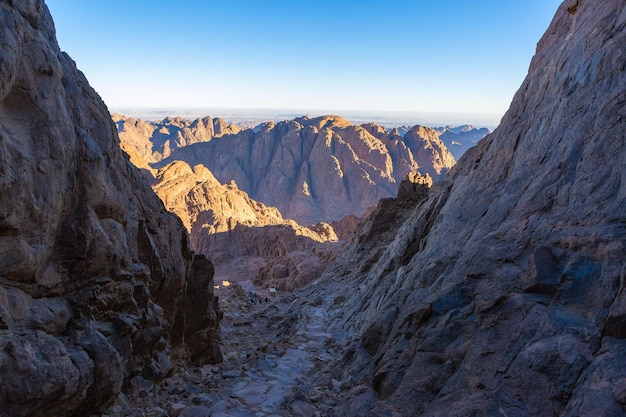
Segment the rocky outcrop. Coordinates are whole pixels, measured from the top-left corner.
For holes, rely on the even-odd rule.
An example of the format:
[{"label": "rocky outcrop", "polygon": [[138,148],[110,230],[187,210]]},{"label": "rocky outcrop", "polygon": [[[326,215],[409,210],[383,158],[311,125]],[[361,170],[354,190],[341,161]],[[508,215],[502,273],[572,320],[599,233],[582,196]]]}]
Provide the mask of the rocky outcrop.
[{"label": "rocky outcrop", "polygon": [[[192,263],[186,232],[179,219],[168,213],[145,181],[121,150],[108,110],[67,55],[59,51],[50,14],[41,0],[22,2],[0,1],[0,411],[3,416],[89,415],[138,382],[162,378],[172,370],[174,361],[194,358],[194,343],[212,351],[197,360],[218,361],[215,337],[219,315],[213,295],[210,268]],[[191,288],[202,288],[204,296],[193,312],[187,309],[187,294]],[[201,320],[206,330],[189,341],[188,324]]]},{"label": "rocky outcrop", "polygon": [[[197,251],[204,254],[215,263],[220,265],[235,260],[240,264],[244,264],[243,257],[260,257],[264,259],[263,266],[271,271],[270,264],[279,263],[287,265],[287,272],[279,277],[265,273],[257,279],[258,284],[278,285],[276,279],[281,278],[280,288],[292,290],[296,286],[301,286],[318,277],[339,248],[336,235],[331,226],[325,223],[304,227],[292,220],[284,219],[278,210],[253,200],[232,181],[228,184],[220,184],[208,169],[201,165],[192,168],[183,161],[176,161],[160,169],[157,173],[153,188],[169,210],[179,215],[188,230],[192,246]],[[256,276],[256,270],[248,272],[252,277]]]},{"label": "rocky outcrop", "polygon": [[[314,118],[304,117],[278,123],[269,122],[254,129],[248,129],[236,134],[214,137],[209,141],[199,138],[195,144],[179,148],[166,159],[152,166],[161,167],[175,160],[182,160],[193,166],[200,164],[206,166],[222,184],[232,180],[252,198],[269,206],[277,207],[282,215],[303,224],[337,221],[350,214],[360,217],[380,199],[395,196],[400,181],[410,172],[421,171],[438,181],[456,162],[434,130],[420,126],[414,127],[402,137],[395,131],[387,133],[385,129],[374,124],[357,126],[337,116],[325,116]],[[139,141],[126,126],[121,136],[124,145],[149,147],[149,144],[137,145]],[[165,120],[157,130],[166,132],[173,129]],[[144,122],[126,120],[126,124],[139,125]],[[145,149],[138,152],[146,154]]]},{"label": "rocky outcrop", "polygon": [[223,119],[206,117],[193,120],[189,120],[178,117],[167,117],[160,122],[139,120],[117,114],[112,117],[116,125],[121,142],[127,149],[132,147],[136,152],[148,162],[156,162],[166,158],[177,149],[197,142],[207,142],[214,138],[238,133],[242,130],[238,125],[226,123]]},{"label": "rocky outcrop", "polygon": [[[343,295],[341,308],[335,306],[333,334],[353,341],[341,360],[328,365],[344,391],[332,415],[364,415],[466,416],[470,415],[615,416],[625,413],[626,349],[625,314],[626,244],[626,70],[626,4],[621,0],[565,0],[538,46],[527,76],[498,128],[463,156],[444,181],[434,185],[425,198],[416,200],[404,222],[396,201],[385,200],[318,285],[318,292]],[[394,218],[385,223],[385,212],[398,213]]]}]

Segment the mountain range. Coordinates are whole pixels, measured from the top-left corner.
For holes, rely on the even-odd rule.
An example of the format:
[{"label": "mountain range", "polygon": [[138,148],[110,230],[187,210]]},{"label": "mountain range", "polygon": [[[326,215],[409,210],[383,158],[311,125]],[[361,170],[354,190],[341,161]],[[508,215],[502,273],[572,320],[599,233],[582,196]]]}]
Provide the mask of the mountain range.
[{"label": "mountain range", "polygon": [[[244,275],[257,281],[257,284],[288,291],[308,283],[320,275],[339,249],[338,238],[330,224],[324,223],[304,227],[292,220],[284,219],[278,210],[253,200],[232,181],[228,184],[220,184],[208,169],[201,165],[192,168],[183,161],[175,161],[157,170],[153,189],[163,202],[168,210],[178,215],[187,229],[193,249],[205,255],[219,268],[235,262]],[[264,272],[262,277],[257,274],[262,267]],[[248,263],[251,267],[243,268]]]},{"label": "mountain range", "polygon": [[457,161],[470,148],[478,144],[478,141],[491,132],[486,128],[479,128],[469,125],[461,125],[463,126],[452,127],[448,126],[442,127],[434,127],[433,129],[439,133],[440,138],[455,158]]},{"label": "mountain range", "polygon": [[408,173],[419,171],[439,181],[456,161],[433,129],[417,125],[401,136],[397,130],[386,131],[383,127],[374,124],[354,125],[338,116],[304,117],[277,123],[269,122],[252,129],[241,130],[218,119],[203,118],[192,121],[168,118],[160,122],[145,122],[118,115],[114,117],[123,147],[131,147],[156,169],[177,160],[185,161],[191,166],[202,165],[209,169],[221,184],[234,182],[252,198],[269,206],[277,207],[283,216],[304,225],[341,220],[344,216],[355,215],[359,218],[380,199],[395,196],[399,183]]}]

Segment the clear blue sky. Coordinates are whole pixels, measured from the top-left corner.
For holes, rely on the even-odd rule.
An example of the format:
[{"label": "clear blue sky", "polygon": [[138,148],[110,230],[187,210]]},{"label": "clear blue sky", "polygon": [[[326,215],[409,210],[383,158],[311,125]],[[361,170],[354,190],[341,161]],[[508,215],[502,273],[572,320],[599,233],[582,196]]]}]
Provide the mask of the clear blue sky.
[{"label": "clear blue sky", "polygon": [[46,0],[54,19],[61,49],[69,53],[109,107],[227,107],[478,113],[503,114],[526,74],[537,43],[554,15],[561,0],[414,0],[360,1],[196,0],[181,1],[143,0]]}]

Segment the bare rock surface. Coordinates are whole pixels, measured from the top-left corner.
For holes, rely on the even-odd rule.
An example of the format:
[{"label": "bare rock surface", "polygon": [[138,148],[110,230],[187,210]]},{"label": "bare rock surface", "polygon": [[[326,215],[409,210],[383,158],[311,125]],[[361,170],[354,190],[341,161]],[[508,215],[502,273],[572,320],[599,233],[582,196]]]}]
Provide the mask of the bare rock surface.
[{"label": "bare rock surface", "polygon": [[[0,1],[0,414],[10,416],[89,415],[135,385],[163,378],[173,370],[176,362],[189,360],[200,345],[209,352],[201,354],[201,362],[219,361],[219,349],[215,340],[220,315],[213,294],[211,267],[193,262],[185,229],[178,218],[166,211],[143,177],[120,149],[115,127],[106,108],[70,58],[58,49],[52,19],[43,1]],[[203,297],[187,310],[189,287],[202,289]],[[201,321],[205,330],[190,337],[188,324]]]},{"label": "bare rock surface", "polygon": [[[292,220],[284,219],[278,210],[253,200],[232,181],[227,184],[220,184],[210,171],[200,164],[192,168],[183,161],[175,161],[156,172],[153,188],[169,210],[179,215],[188,230],[192,247],[195,251],[204,254],[218,266],[232,263],[251,266],[244,269],[247,276],[261,286],[292,290],[296,287],[302,286],[319,277],[340,248],[336,234],[330,225],[322,223],[305,227]],[[248,257],[262,262],[247,262]]]},{"label": "bare rock surface", "polygon": [[[626,277],[626,179],[625,108],[626,87],[625,54],[626,4],[621,0],[569,0],[563,3],[539,45],[528,74],[499,128],[466,153],[444,181],[429,187],[427,179],[407,178],[397,199],[384,199],[358,230],[344,253],[315,284],[266,305],[248,304],[246,290],[239,288],[239,303],[225,304],[229,334],[245,334],[248,338],[224,339],[226,362],[216,367],[199,369],[194,384],[192,375],[175,374],[162,399],[140,409],[156,415],[166,415],[165,404],[176,404],[176,410],[217,415],[379,416],[383,415],[448,416],[619,416],[625,414],[626,349],[624,284]],[[163,389],[161,385],[144,398],[155,398]]]},{"label": "bare rock surface", "polygon": [[[315,118],[304,117],[278,123],[269,122],[255,128],[212,137],[209,141],[204,135],[193,140],[180,141],[169,157],[151,166],[160,168],[175,160],[183,160],[191,166],[202,165],[208,168],[222,184],[233,181],[253,199],[269,206],[277,207],[284,217],[305,225],[323,222],[339,221],[349,215],[360,217],[381,198],[394,197],[400,181],[410,172],[420,171],[438,181],[455,164],[454,159],[434,130],[421,126],[415,126],[402,137],[395,130],[387,133],[385,129],[374,124],[357,126],[338,116],[323,116]],[[142,121],[125,118],[121,136],[123,145],[132,147],[149,162],[154,161],[147,156],[149,146],[163,142],[137,130],[132,130],[127,126],[144,126]],[[167,118],[162,123],[149,125],[157,131],[174,131],[184,121],[176,119],[174,128]]]},{"label": "bare rock surface", "polygon": [[[465,154],[444,180],[429,187],[428,177],[407,177],[395,199],[383,199],[353,237],[347,250],[314,285],[255,304],[243,286],[220,284],[225,316],[221,352],[213,351],[211,326],[220,320],[211,279],[214,267],[200,256],[192,260],[182,224],[166,212],[143,178],[122,155],[105,108],[69,59],[57,49],[51,20],[42,2],[0,2],[0,71],[0,356],[0,411],[11,416],[77,415],[158,416],[471,416],[624,416],[626,394],[626,262],[626,54],[626,4],[621,0],[566,0],[538,46],[527,77],[498,129]],[[322,118],[309,124],[341,149],[333,131],[349,128],[343,120]],[[350,149],[356,155],[372,148],[371,172],[387,172],[388,160],[375,144]],[[206,365],[207,355],[225,355],[223,364]],[[199,366],[173,367],[176,358],[190,359]],[[362,128],[373,138],[384,133],[370,125]],[[201,339],[195,347],[186,343],[188,338]],[[189,327],[189,318],[202,321]]]},{"label": "bare rock surface", "polygon": [[416,199],[410,209],[400,200],[383,200],[344,253],[315,286],[322,294],[344,294],[343,308],[331,315],[329,333],[347,336],[346,355],[328,364],[327,372],[341,368],[340,380],[352,380],[352,386],[341,394],[331,415],[498,416],[625,416],[624,400],[626,369],[624,320],[626,264],[626,70],[626,4],[621,0],[602,1],[565,0],[539,44],[527,76],[499,127],[463,156],[444,181],[434,184],[425,197]]}]

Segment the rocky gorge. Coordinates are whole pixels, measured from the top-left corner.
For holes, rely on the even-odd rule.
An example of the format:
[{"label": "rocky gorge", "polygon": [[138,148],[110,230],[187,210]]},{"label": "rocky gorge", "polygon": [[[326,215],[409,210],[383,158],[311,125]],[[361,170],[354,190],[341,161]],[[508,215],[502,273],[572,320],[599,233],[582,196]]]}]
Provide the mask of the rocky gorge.
[{"label": "rocky gorge", "polygon": [[[254,182],[231,152],[222,158],[223,168],[239,174],[234,184],[213,177],[192,161],[136,170],[120,149],[115,126],[101,100],[56,43],[52,21],[43,2],[0,1],[0,307],[0,416],[89,415],[209,417],[232,416],[626,416],[625,310],[626,252],[626,6],[623,0],[565,0],[540,41],[526,77],[498,128],[466,152],[439,182],[417,175],[396,179],[396,191],[382,199],[322,275],[307,286],[258,304],[249,304],[247,291],[235,283],[213,282],[214,267],[204,257],[192,254],[185,226],[191,219],[169,214],[149,186],[160,175],[161,186],[179,190],[170,196],[187,199],[211,184],[225,200],[217,204],[256,206],[247,216],[272,216],[272,208],[249,199],[239,188]],[[348,149],[333,132],[350,127],[335,117],[286,122],[281,128],[292,138],[316,130],[317,145]],[[370,164],[354,172],[382,175],[388,159],[373,151],[385,164]],[[219,145],[213,140],[180,148],[176,152]],[[352,131],[376,137],[378,128],[363,126]],[[256,133],[274,137],[272,125]],[[313,179],[296,175],[310,186]]]}]

